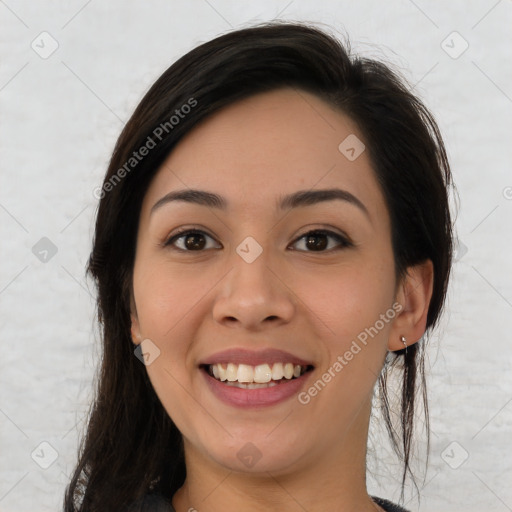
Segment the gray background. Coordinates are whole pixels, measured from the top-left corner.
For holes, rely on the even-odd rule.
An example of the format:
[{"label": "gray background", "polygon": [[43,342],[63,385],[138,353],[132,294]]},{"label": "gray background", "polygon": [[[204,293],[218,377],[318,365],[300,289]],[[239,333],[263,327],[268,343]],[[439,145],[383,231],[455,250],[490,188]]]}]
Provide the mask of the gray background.
[{"label": "gray background", "polygon": [[[275,17],[322,22],[349,36],[357,53],[384,59],[399,67],[436,116],[446,142],[460,198],[456,227],[460,242],[444,321],[430,343],[428,366],[432,439],[430,467],[423,481],[420,470],[421,507],[409,485],[407,508],[428,512],[512,510],[511,460],[512,386],[510,335],[512,304],[511,260],[512,176],[510,167],[512,124],[512,1],[333,1],[296,0],[248,2],[221,0],[127,2],[73,1],[36,2],[0,0],[0,160],[1,164],[0,215],[2,262],[0,269],[1,342],[3,347],[0,363],[0,511],[5,512],[53,511],[61,509],[62,495],[75,459],[79,432],[83,430],[99,348],[94,320],[94,289],[83,275],[90,248],[97,201],[92,192],[101,181],[117,136],[145,91],[174,60],[198,44],[233,29]],[[398,465],[377,428],[372,432],[370,448],[380,459],[370,461],[369,492],[395,500],[398,496]]]}]

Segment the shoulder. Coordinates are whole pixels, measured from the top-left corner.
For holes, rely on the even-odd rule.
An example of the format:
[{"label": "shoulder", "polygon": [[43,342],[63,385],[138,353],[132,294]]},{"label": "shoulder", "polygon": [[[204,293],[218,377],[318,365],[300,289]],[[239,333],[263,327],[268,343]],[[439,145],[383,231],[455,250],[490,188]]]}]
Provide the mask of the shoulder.
[{"label": "shoulder", "polygon": [[371,496],[372,500],[381,507],[387,512],[408,512],[407,510],[396,504],[395,504],[388,500],[373,496]]},{"label": "shoulder", "polygon": [[175,512],[175,511],[170,500],[159,494],[149,494],[131,504],[124,512]]}]

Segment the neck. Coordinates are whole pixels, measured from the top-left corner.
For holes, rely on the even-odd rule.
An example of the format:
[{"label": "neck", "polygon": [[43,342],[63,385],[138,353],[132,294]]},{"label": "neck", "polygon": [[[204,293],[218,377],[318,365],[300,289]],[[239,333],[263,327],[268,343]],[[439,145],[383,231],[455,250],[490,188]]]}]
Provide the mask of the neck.
[{"label": "neck", "polygon": [[244,473],[232,471],[220,465],[197,450],[184,438],[187,475],[185,483],[173,496],[173,505],[177,512],[233,512],[243,510],[247,512],[261,512],[271,510],[279,510],[283,512],[325,512],[325,510],[335,510],[341,512],[374,512],[382,509],[373,502],[366,491],[366,449],[370,408],[370,404],[366,404],[344,434],[340,433],[336,446],[330,444],[306,455],[298,462],[284,470],[268,471],[257,473]]}]

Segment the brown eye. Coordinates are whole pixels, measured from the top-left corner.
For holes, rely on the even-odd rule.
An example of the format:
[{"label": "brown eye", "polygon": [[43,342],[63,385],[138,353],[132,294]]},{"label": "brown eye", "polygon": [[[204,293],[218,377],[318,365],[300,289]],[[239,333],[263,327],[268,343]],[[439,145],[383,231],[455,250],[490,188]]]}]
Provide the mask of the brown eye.
[{"label": "brown eye", "polygon": [[187,230],[179,233],[171,237],[165,244],[165,246],[172,246],[178,250],[185,251],[185,252],[200,251],[213,248],[218,246],[208,244],[209,240],[213,242],[213,238],[201,231],[193,230]]},{"label": "brown eye", "polygon": [[331,231],[323,230],[314,230],[302,235],[294,244],[299,244],[303,247],[295,250],[299,250],[309,252],[328,252],[334,249],[339,249],[353,245],[348,240],[340,235]]},{"label": "brown eye", "polygon": [[198,233],[196,234],[189,234],[184,236],[184,244],[187,249],[192,250],[200,250],[204,248],[206,244],[205,238],[202,234]]},{"label": "brown eye", "polygon": [[312,234],[306,236],[305,244],[307,248],[315,251],[320,250],[324,250],[328,245],[327,235],[321,234]]}]

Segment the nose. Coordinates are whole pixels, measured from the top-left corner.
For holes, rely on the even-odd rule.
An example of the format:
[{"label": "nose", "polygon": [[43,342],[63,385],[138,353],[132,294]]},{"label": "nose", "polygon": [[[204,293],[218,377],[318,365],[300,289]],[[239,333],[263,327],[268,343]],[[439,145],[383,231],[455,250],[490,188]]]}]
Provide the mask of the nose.
[{"label": "nose", "polygon": [[223,280],[213,306],[213,316],[215,321],[228,327],[235,328],[242,328],[253,331],[261,331],[271,326],[283,325],[291,321],[296,309],[296,303],[294,295],[289,283],[285,283],[277,269],[273,269],[268,260],[264,255],[266,251],[252,263],[248,263],[235,254],[233,260],[234,267]]}]

